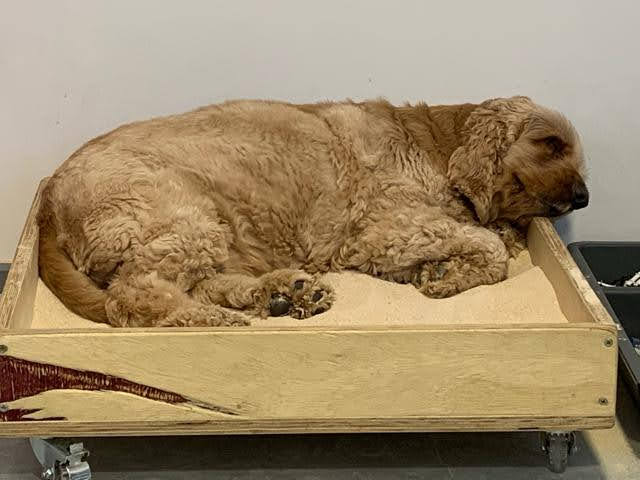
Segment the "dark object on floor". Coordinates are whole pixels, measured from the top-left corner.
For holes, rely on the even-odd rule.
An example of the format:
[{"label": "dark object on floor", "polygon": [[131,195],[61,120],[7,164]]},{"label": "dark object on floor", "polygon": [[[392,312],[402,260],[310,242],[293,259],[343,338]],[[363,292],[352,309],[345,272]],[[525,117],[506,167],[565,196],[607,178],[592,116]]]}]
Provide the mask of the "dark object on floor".
[{"label": "dark object on floor", "polygon": [[1,293],[4,287],[10,266],[10,264],[6,263],[0,263],[0,293]]},{"label": "dark object on floor", "polygon": [[599,284],[604,287],[640,287],[640,269],[634,273],[629,274],[625,275],[611,283],[607,283],[603,281],[599,280],[598,281]]},{"label": "dark object on floor", "polygon": [[[622,327],[618,332],[618,337],[620,360],[619,364],[624,378],[629,385],[636,400],[640,406],[640,289],[623,286],[612,286],[621,280],[622,285],[628,279],[633,278],[635,274],[629,275],[629,271],[640,265],[640,242],[576,242],[568,246],[570,252],[591,286],[613,318]],[[634,344],[634,338],[638,343]]]}]

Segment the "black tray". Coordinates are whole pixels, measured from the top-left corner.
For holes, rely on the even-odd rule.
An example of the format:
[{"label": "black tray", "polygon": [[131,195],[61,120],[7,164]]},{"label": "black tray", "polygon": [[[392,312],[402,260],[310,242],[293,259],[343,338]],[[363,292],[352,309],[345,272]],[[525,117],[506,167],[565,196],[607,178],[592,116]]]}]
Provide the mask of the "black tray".
[{"label": "black tray", "polygon": [[599,285],[599,281],[610,284],[623,276],[640,270],[640,242],[577,242],[569,245],[568,248],[574,259],[595,292],[618,325],[618,334],[620,367],[624,379],[630,386],[636,400],[640,405],[640,356],[633,347],[629,337],[640,338],[640,287],[610,287]]},{"label": "black tray", "polygon": [[2,292],[6,279],[10,266],[10,264],[6,263],[0,263],[0,293]]}]

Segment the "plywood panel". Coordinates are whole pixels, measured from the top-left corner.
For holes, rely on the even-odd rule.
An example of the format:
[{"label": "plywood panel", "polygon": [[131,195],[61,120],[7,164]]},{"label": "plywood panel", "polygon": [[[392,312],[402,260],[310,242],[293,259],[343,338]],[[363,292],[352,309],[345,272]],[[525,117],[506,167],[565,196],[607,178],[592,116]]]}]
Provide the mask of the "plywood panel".
[{"label": "plywood panel", "polygon": [[[601,419],[614,416],[616,343],[608,347],[614,329],[583,326],[578,328],[423,329],[304,331],[164,331],[16,334],[0,336],[0,343],[8,347],[1,361],[13,365],[17,362],[34,362],[38,367],[27,366],[41,377],[47,369],[55,374],[48,375],[49,390],[59,390],[57,376],[75,384],[64,409],[58,410],[43,397],[26,400],[9,378],[2,379],[3,403],[10,408],[46,409],[47,415],[72,421],[87,417],[80,412],[86,404],[76,390],[113,390],[189,408],[213,415],[221,431],[235,431],[234,422],[271,421],[354,419],[374,419],[378,422],[406,418],[497,418],[568,417]],[[116,404],[103,412],[112,422],[129,422],[131,415]],[[178,410],[171,414],[163,407],[162,419],[174,414],[173,421],[183,423],[193,420]],[[20,379],[26,396],[42,395],[45,391],[32,390]],[[50,370],[60,365],[67,370]]]},{"label": "plywood panel", "polygon": [[346,433],[369,432],[466,432],[489,431],[551,431],[560,430],[567,431],[611,428],[614,424],[614,418],[610,415],[594,417],[566,416],[557,415],[550,417],[513,416],[497,417],[431,417],[355,418],[249,419],[239,419],[234,421],[211,419],[153,420],[147,419],[116,422],[94,421],[43,421],[11,422],[0,425],[0,437],[57,436],[151,436],[184,435],[294,433]]},{"label": "plywood panel", "polygon": [[38,236],[37,215],[40,203],[41,192],[46,184],[46,179],[41,182],[37,191],[31,208],[26,219],[25,224],[0,300],[0,328],[28,328],[31,323],[38,280]]},{"label": "plywood panel", "polygon": [[545,218],[535,218],[529,229],[527,241],[529,250],[533,264],[541,267],[553,286],[562,311],[569,322],[593,322],[614,325],[614,322],[581,272],[549,220]]}]

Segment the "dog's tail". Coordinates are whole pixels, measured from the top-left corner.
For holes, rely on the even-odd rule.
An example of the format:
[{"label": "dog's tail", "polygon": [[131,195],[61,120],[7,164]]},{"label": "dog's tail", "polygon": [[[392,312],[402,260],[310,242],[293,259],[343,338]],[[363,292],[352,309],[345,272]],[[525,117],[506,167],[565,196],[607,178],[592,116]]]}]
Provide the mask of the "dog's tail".
[{"label": "dog's tail", "polygon": [[108,297],[106,292],[98,287],[88,276],[78,270],[68,256],[57,244],[57,233],[52,212],[46,207],[40,211],[39,223],[40,227],[39,250],[39,272],[40,276],[49,289],[60,299],[65,306],[78,315],[97,322],[108,323],[105,306]]}]

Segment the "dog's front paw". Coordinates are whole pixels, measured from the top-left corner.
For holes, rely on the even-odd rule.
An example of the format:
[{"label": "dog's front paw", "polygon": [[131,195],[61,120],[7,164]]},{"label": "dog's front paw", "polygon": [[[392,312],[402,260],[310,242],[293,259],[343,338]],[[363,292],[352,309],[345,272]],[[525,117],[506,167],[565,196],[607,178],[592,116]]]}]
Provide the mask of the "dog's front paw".
[{"label": "dog's front paw", "polygon": [[455,266],[452,262],[430,262],[424,264],[417,287],[420,292],[431,298],[444,298],[452,296],[462,291],[460,284],[455,281],[455,274],[454,270]]},{"label": "dog's front paw", "polygon": [[444,298],[449,297],[481,285],[490,285],[505,279],[507,274],[507,265],[506,260],[498,262],[486,262],[484,258],[456,256],[442,262],[428,262],[423,265],[419,281],[416,287],[427,296],[435,298]]},{"label": "dog's front paw", "polygon": [[431,298],[445,298],[453,296],[460,292],[459,288],[455,283],[444,281],[428,281],[423,283],[419,289],[420,292],[427,296]]},{"label": "dog's front paw", "polygon": [[265,302],[261,309],[264,316],[280,316],[289,315],[298,319],[304,319],[324,312],[332,306],[334,299],[333,289],[329,286],[320,281],[318,277],[299,270],[288,270],[282,269],[261,276],[261,297]]}]

